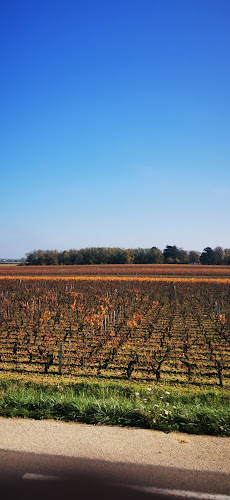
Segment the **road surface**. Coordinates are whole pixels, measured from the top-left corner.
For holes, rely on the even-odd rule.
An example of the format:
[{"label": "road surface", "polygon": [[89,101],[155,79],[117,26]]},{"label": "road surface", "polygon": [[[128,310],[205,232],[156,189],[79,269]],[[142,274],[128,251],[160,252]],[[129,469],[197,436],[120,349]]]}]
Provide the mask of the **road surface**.
[{"label": "road surface", "polygon": [[[117,485],[134,488],[132,495],[156,495],[160,498],[191,498],[230,500],[230,438],[191,435],[178,433],[167,433],[142,429],[99,426],[51,421],[41,421],[22,419],[8,419],[0,418],[0,480],[20,481],[25,485],[34,481],[40,484],[39,488],[44,488],[42,478],[60,478],[72,480],[81,480],[88,487],[98,480]],[[87,498],[92,498],[91,491]],[[118,498],[122,496],[119,491]],[[27,496],[23,493],[23,499]]]}]

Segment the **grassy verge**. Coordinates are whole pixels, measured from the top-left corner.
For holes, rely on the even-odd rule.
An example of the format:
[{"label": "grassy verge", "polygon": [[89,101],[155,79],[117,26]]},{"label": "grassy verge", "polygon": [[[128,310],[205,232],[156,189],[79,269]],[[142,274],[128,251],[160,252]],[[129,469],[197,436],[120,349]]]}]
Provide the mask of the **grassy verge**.
[{"label": "grassy verge", "polygon": [[230,436],[230,425],[229,390],[217,388],[213,389],[207,388],[168,386],[153,384],[144,385],[127,382],[98,381],[97,379],[82,378],[77,380],[70,377],[40,376],[28,376],[8,375],[1,372],[0,377],[0,415],[6,417],[19,417],[39,419],[55,419],[65,421],[72,421],[91,424],[99,424],[128,426],[146,428],[169,432],[176,431],[199,434]]}]

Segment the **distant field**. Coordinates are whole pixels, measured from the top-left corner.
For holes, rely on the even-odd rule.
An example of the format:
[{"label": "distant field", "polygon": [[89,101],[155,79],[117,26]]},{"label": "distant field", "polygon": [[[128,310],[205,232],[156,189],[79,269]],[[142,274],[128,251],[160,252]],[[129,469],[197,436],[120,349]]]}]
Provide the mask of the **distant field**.
[{"label": "distant field", "polygon": [[4,266],[10,267],[8,266],[13,267],[18,266],[18,263],[0,263],[0,267],[6,267]]},{"label": "distant field", "polygon": [[194,277],[215,277],[230,278],[230,266],[175,265],[171,264],[166,265],[162,264],[143,265],[137,264],[135,265],[131,264],[121,265],[123,264],[113,265],[84,265],[62,266],[27,266],[4,264],[0,268],[0,276],[85,276],[141,276],[158,277],[162,276],[177,277],[183,277],[187,276]]}]

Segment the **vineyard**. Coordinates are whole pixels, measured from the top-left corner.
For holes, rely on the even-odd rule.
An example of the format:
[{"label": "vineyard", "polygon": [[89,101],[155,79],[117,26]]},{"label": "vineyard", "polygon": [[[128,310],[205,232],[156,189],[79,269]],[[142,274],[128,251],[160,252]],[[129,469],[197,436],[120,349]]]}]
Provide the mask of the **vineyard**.
[{"label": "vineyard", "polygon": [[[33,276],[33,269],[30,277],[16,275],[0,278],[0,331],[1,335],[0,356],[0,369],[9,372],[83,375],[110,378],[171,383],[230,386],[230,295],[229,280],[225,279],[216,280],[211,278],[212,274],[210,269],[208,279],[202,279],[202,273],[198,279],[147,278],[142,274],[143,278],[95,277],[71,277]],[[194,266],[186,269],[193,269],[198,266]]]},{"label": "vineyard", "polygon": [[167,276],[174,277],[185,276],[197,278],[210,277],[230,278],[230,266],[190,265],[170,264],[134,264],[119,264],[111,265],[68,265],[28,266],[24,265],[14,266],[8,265],[4,266],[0,266],[0,276],[41,276],[98,276],[139,276],[158,277]]}]

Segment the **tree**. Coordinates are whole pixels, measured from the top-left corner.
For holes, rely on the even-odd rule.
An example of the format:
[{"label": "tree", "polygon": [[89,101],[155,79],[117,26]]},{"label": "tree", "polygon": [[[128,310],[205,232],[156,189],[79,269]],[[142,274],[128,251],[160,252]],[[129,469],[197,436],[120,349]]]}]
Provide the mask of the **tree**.
[{"label": "tree", "polygon": [[179,261],[179,250],[175,245],[173,246],[167,245],[163,252],[164,260],[165,263],[178,263]]},{"label": "tree", "polygon": [[224,262],[224,251],[222,247],[219,246],[214,249],[215,259],[215,264],[218,265],[222,265]]},{"label": "tree", "polygon": [[198,264],[200,260],[200,253],[195,251],[190,251],[189,254],[189,264]]},{"label": "tree", "polygon": [[42,250],[33,250],[35,251],[26,254],[26,263],[29,265],[44,265],[45,263],[45,254],[46,252]]},{"label": "tree", "polygon": [[69,263],[72,265],[79,265],[83,264],[83,259],[82,250],[69,249]]},{"label": "tree", "polygon": [[48,250],[44,253],[45,259],[45,264],[48,265],[58,265],[58,252],[55,250]]},{"label": "tree", "polygon": [[61,265],[68,265],[70,262],[69,252],[65,250],[65,251],[62,252],[58,254],[58,263]]},{"label": "tree", "polygon": [[162,251],[156,247],[152,247],[149,251],[149,263],[159,264],[164,262],[162,261],[164,260]]},{"label": "tree", "polygon": [[127,259],[127,264],[133,264],[134,260],[134,250],[130,249],[128,249],[127,251],[126,249]]},{"label": "tree", "polygon": [[34,250],[35,251],[26,254],[26,264],[31,265],[35,265],[36,261],[36,251]]},{"label": "tree", "polygon": [[183,264],[188,264],[189,260],[188,252],[184,250],[181,247],[178,252],[178,258],[180,263]]},{"label": "tree", "polygon": [[137,248],[139,249],[135,249],[134,260],[134,264],[146,264],[146,250],[142,248]]},{"label": "tree", "polygon": [[212,248],[210,247],[206,247],[203,251],[200,257],[200,261],[202,265],[214,265],[215,263],[215,254]]},{"label": "tree", "polygon": [[230,249],[224,249],[224,264],[226,265],[230,265]]}]

